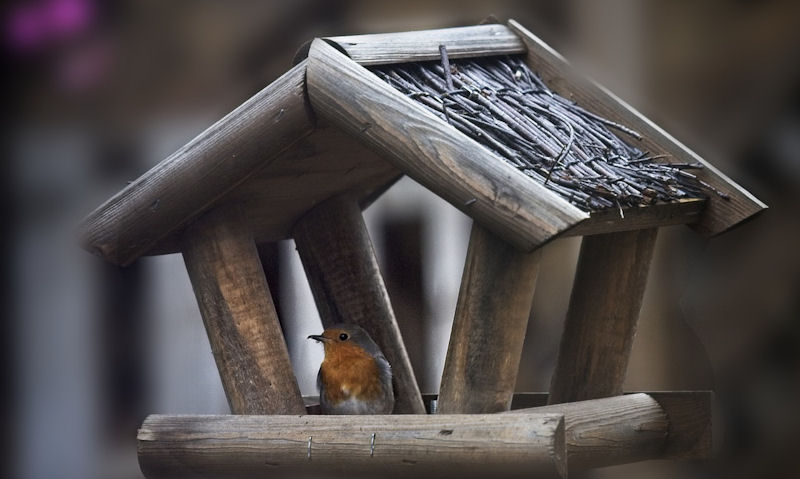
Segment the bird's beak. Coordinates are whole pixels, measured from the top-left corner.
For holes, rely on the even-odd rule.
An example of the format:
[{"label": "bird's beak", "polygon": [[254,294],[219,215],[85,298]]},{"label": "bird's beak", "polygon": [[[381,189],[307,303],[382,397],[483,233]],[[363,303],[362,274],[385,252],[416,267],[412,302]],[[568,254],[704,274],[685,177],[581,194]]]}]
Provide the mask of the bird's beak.
[{"label": "bird's beak", "polygon": [[329,339],[321,335],[310,335],[306,338],[309,339],[313,339],[319,342],[325,342]]}]

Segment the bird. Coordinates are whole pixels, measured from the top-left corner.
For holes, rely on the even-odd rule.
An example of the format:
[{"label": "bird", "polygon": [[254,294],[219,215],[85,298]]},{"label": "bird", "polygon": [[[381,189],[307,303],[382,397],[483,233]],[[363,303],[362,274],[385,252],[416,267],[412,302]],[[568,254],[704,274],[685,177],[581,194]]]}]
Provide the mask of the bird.
[{"label": "bird", "polygon": [[354,324],[339,323],[325,329],[322,334],[307,337],[322,343],[324,347],[324,357],[317,376],[317,384],[320,394],[320,406],[322,414],[341,415],[374,414],[390,414],[394,406],[394,396],[391,366],[377,345],[365,330]]}]

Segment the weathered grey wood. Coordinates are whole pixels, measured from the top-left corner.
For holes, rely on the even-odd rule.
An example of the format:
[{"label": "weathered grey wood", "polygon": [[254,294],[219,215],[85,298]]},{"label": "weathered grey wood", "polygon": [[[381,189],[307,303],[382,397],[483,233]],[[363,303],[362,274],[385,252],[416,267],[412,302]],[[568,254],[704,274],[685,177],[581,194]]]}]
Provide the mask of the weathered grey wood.
[{"label": "weathered grey wood", "polygon": [[575,101],[583,108],[638,131],[644,138],[636,145],[655,154],[667,154],[666,162],[700,162],[705,168],[697,173],[699,178],[730,197],[728,201],[714,194],[710,195],[708,205],[699,221],[691,225],[696,231],[709,236],[721,233],[768,207],[765,204],[730,179],[716,168],[674,138],[650,120],[602,86],[578,76],[562,56],[514,20],[510,20],[508,25],[525,43],[528,49],[528,65],[538,73],[552,90]]},{"label": "weathered grey wood", "polygon": [[314,110],[323,117],[381,153],[398,168],[473,218],[482,225],[507,241],[525,251],[534,249],[589,216],[528,177],[411,100],[321,40],[314,40],[310,50],[307,78],[308,92]]},{"label": "weathered grey wood", "polygon": [[244,222],[239,208],[213,210],[200,218],[187,229],[184,235],[183,256],[200,309],[228,402],[234,414],[304,414],[305,408],[290,362],[288,352],[252,235]]},{"label": "weathered grey wood", "polygon": [[175,153],[158,164],[90,214],[82,223],[82,238],[85,248],[116,264],[127,265],[146,252],[171,231],[181,228],[204,211],[220,197],[244,181],[259,167],[270,161],[295,142],[312,131],[313,125],[305,98],[304,77],[306,66],[305,62],[298,65],[213,125]]},{"label": "weathered grey wood", "polygon": [[562,236],[581,236],[653,228],[664,226],[682,224],[692,224],[700,219],[707,201],[702,199],[688,199],[673,203],[660,204],[647,206],[624,208],[621,217],[619,209],[609,209],[592,212],[589,219],[564,232]]},{"label": "weathered grey wood", "polygon": [[[548,393],[518,393],[514,395],[514,404],[526,406],[510,411],[527,413],[536,412],[555,412],[564,414],[570,469],[580,469],[584,463],[595,467],[609,453],[616,464],[636,460],[632,454],[639,454],[645,450],[656,451],[655,455],[643,459],[706,459],[712,456],[713,396],[712,391],[660,391],[654,392],[629,393],[623,396],[546,406]],[[667,437],[661,442],[661,446],[656,446],[660,429],[660,415],[652,406],[652,402],[641,397],[646,395],[659,404],[668,421]],[[625,444],[632,444],[630,451],[631,456],[625,457],[621,447]],[[629,410],[625,416],[612,411]],[[618,450],[607,451],[612,447]],[[639,418],[632,421],[627,418]]]},{"label": "weathered grey wood", "polygon": [[293,232],[298,252],[302,262],[324,326],[329,326],[340,322],[355,323],[364,328],[377,343],[392,366],[395,389],[395,412],[421,414],[425,412],[419,389],[394,314],[361,211],[355,200],[347,196],[338,196],[321,203],[301,218],[295,226]]},{"label": "weathered grey wood", "polygon": [[[689,439],[681,436],[690,432],[680,428],[687,422],[685,417],[677,418],[673,421],[655,399],[647,394],[635,394],[516,410],[511,413],[556,413],[564,415],[565,423],[568,461],[571,471],[628,463],[651,459],[662,459],[670,457],[664,450],[670,440],[679,441]],[[676,437],[669,439],[675,422],[674,433]]]},{"label": "weathered grey wood", "polygon": [[356,62],[363,65],[371,65],[436,60],[440,58],[439,45],[445,45],[450,58],[478,57],[482,56],[525,53],[526,47],[519,37],[506,25],[496,24],[481,25],[431,30],[376,34],[329,37],[325,39],[343,50]]},{"label": "weathered grey wood", "polygon": [[490,413],[508,410],[512,400],[539,267],[540,249],[530,253],[521,252],[476,223],[473,223],[449,345],[442,378],[437,409],[437,413]]},{"label": "weathered grey wood", "polygon": [[617,395],[621,393],[656,238],[657,228],[624,232],[584,236],[556,365],[551,382],[549,400],[551,404],[584,400]]},{"label": "weathered grey wood", "polygon": [[293,416],[148,416],[138,433],[138,452],[141,469],[148,478],[169,477],[266,477],[273,474],[287,475],[313,471],[343,474],[349,477],[357,473],[418,475],[437,474],[457,475],[525,473],[530,477],[539,474],[549,477],[562,477],[566,475],[563,417],[557,414],[504,415]]}]

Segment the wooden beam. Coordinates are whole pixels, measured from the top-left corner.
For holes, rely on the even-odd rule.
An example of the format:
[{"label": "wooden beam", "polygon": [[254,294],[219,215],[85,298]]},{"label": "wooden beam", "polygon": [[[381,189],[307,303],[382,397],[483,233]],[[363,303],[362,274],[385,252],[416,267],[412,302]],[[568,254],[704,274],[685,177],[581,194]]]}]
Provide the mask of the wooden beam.
[{"label": "wooden beam", "polygon": [[426,110],[320,39],[312,43],[308,64],[307,84],[311,105],[318,114],[378,151],[399,169],[473,218],[482,225],[510,243],[527,252],[534,249],[589,216],[562,198],[526,176],[453,127]]},{"label": "wooden beam", "polygon": [[343,195],[328,200],[315,207],[298,221],[293,230],[293,236],[323,323],[326,327],[342,322],[358,324],[366,330],[382,350],[392,367],[395,389],[395,412],[421,414],[425,412],[420,393],[395,317],[360,208],[354,199]]},{"label": "wooden beam", "polygon": [[528,63],[554,92],[572,100],[587,110],[633,129],[641,134],[643,139],[635,145],[654,154],[666,154],[665,162],[699,162],[705,167],[696,173],[698,177],[726,195],[728,200],[711,192],[707,208],[699,221],[693,224],[693,229],[706,236],[719,234],[768,207],[766,205],[646,117],[602,86],[577,75],[565,59],[548,45],[514,20],[510,20],[508,25],[524,42],[528,49]]},{"label": "wooden beam", "polygon": [[148,416],[138,433],[138,452],[141,469],[147,478],[173,477],[264,477],[277,474],[284,477],[313,471],[351,476],[356,473],[419,475],[492,476],[512,473],[550,477],[566,477],[563,417],[556,414],[512,415],[296,416]]},{"label": "wooden beam", "polygon": [[116,264],[127,265],[153,247],[159,240],[175,230],[179,230],[207,209],[219,198],[244,181],[255,171],[312,131],[313,121],[306,102],[304,79],[307,62],[302,62],[203,132],[175,153],[158,164],[94,211],[82,222],[82,241],[85,248]]},{"label": "wooden beam", "polygon": [[199,219],[188,228],[183,237],[183,256],[200,309],[228,402],[234,414],[305,414],[305,408],[290,362],[288,352],[253,238],[237,208],[213,210]]},{"label": "wooden beam", "polygon": [[[635,462],[652,459],[695,459],[709,458],[711,453],[712,409],[711,403],[712,395],[709,391],[691,392],[669,392],[635,393],[614,397],[514,410],[510,413],[555,413],[564,415],[565,423],[568,461],[571,471]],[[541,393],[537,402],[544,403],[547,395]]]},{"label": "wooden beam", "polygon": [[324,38],[329,42],[333,43],[354,61],[362,65],[372,65],[436,60],[440,58],[439,45],[446,45],[449,58],[471,58],[483,56],[525,53],[526,47],[520,38],[508,26],[499,24],[482,25],[431,30],[332,37]]},{"label": "wooden beam", "polygon": [[490,413],[509,410],[512,400],[539,267],[540,249],[530,253],[521,252],[476,223],[473,223],[449,345],[442,378],[437,409],[438,413]]},{"label": "wooden beam", "polygon": [[592,212],[589,219],[585,220],[574,227],[564,232],[562,236],[582,236],[660,227],[664,226],[695,223],[700,219],[707,201],[703,199],[686,199],[677,202],[644,206],[623,208],[621,214],[619,209],[613,208]]},{"label": "wooden beam", "polygon": [[656,239],[657,228],[587,236],[583,240],[556,366],[551,382],[549,403],[553,404],[591,399],[621,394],[629,357]]}]

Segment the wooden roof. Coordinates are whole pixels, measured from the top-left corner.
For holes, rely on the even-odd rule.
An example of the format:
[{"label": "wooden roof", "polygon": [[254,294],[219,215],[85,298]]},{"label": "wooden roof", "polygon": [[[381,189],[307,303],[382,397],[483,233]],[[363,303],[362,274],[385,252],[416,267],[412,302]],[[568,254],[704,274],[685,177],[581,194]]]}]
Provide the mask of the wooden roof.
[{"label": "wooden roof", "polygon": [[[114,263],[126,265],[140,256],[180,251],[180,236],[185,227],[204,212],[223,203],[240,203],[258,242],[290,238],[293,224],[316,203],[342,193],[354,194],[365,206],[405,173],[508,241],[529,251],[560,235],[588,234],[688,222],[701,234],[714,236],[767,208],[763,203],[601,86],[573,74],[565,59],[513,20],[508,23],[417,32],[339,37],[314,40],[308,47],[308,57],[291,70],[100,206],[82,222],[84,247]],[[446,45],[451,58],[517,53],[527,55],[527,62],[553,90],[599,115],[637,130],[644,136],[641,146],[654,154],[666,154],[669,161],[704,163],[698,177],[729,197],[628,209],[624,219],[606,212],[587,214],[499,159],[492,153],[389,86],[362,66],[439,59],[439,45]]]}]

